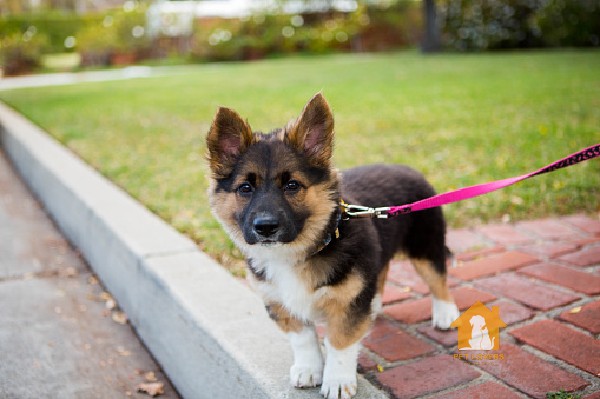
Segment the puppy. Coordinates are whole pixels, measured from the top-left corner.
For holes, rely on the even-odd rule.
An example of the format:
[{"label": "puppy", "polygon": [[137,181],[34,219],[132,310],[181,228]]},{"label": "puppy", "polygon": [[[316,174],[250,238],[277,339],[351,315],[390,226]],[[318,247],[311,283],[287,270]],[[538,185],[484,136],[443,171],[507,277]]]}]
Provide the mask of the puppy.
[{"label": "puppy", "polygon": [[[428,284],[433,295],[433,325],[446,330],[459,314],[448,290],[446,279],[446,262],[449,252],[445,245],[445,224],[440,207],[385,220],[349,219],[341,204],[346,203],[373,207],[405,204],[434,195],[434,190],[419,173],[405,166],[379,165],[359,167],[339,173],[332,165],[334,121],[331,109],[322,94],[318,92],[305,106],[300,116],[283,128],[264,134],[252,131],[250,125],[231,109],[219,108],[206,138],[211,174],[210,203],[213,214],[245,256],[253,284],[262,295],[269,315],[289,337],[295,360],[290,370],[290,383],[297,388],[321,385],[321,394],[327,398],[349,398],[357,392],[356,367],[360,341],[368,332],[381,306],[381,297],[390,260],[399,251],[404,252],[412,261],[417,271]],[[315,322],[323,323],[327,330],[324,345],[327,354],[324,359],[315,329]]]},{"label": "puppy", "polygon": [[485,318],[479,315],[473,315],[470,320],[470,325],[472,326],[471,339],[469,339],[469,343],[470,347],[466,348],[461,348],[461,350],[492,350],[494,346],[495,337],[490,340]]}]

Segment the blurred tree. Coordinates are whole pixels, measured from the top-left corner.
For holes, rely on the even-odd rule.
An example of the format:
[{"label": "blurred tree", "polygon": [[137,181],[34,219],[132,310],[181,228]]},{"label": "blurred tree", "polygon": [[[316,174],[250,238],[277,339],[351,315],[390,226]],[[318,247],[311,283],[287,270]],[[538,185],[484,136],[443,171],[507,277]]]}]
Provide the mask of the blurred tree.
[{"label": "blurred tree", "polygon": [[440,51],[441,47],[440,40],[440,31],[437,19],[437,16],[435,0],[423,0],[422,3],[425,25],[424,23],[425,30],[423,38],[422,47],[422,52],[435,52]]}]

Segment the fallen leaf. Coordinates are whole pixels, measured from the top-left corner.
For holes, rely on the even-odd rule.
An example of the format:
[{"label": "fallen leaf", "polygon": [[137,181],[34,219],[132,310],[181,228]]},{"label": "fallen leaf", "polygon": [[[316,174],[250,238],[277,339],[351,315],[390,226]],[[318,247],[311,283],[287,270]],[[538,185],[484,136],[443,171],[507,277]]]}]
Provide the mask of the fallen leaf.
[{"label": "fallen leaf", "polygon": [[154,372],[152,371],[148,371],[150,372],[146,372],[144,375],[145,380],[149,382],[153,382],[157,381],[157,379]]},{"label": "fallen leaf", "polygon": [[99,300],[94,294],[90,293],[89,292],[86,296],[87,299],[93,301],[98,302]]},{"label": "fallen leaf", "polygon": [[384,370],[383,366],[379,364],[377,364],[377,367],[376,365],[378,372],[382,373]]},{"label": "fallen leaf", "polygon": [[107,292],[104,291],[99,294],[99,298],[104,301],[112,300],[112,296]]},{"label": "fallen leaf", "polygon": [[106,300],[105,304],[106,308],[111,310],[115,308],[116,307],[116,303],[113,298]]},{"label": "fallen leaf", "polygon": [[143,393],[145,393],[153,397],[160,395],[164,393],[164,384],[160,382],[154,382],[150,383],[143,383],[138,385],[137,387],[137,391]]},{"label": "fallen leaf", "polygon": [[115,311],[113,312],[112,313],[112,319],[117,323],[123,325],[127,323],[127,317],[125,313],[120,311]]},{"label": "fallen leaf", "polygon": [[72,278],[76,276],[77,276],[78,272],[77,271],[74,267],[68,267],[60,271],[64,274],[65,277]]},{"label": "fallen leaf", "polygon": [[569,309],[569,313],[577,313],[581,312],[582,308],[581,306],[576,306],[578,307],[575,307],[570,310]]},{"label": "fallen leaf", "polygon": [[130,356],[131,354],[131,352],[126,349],[122,346],[118,346],[117,349],[118,354],[122,356]]}]

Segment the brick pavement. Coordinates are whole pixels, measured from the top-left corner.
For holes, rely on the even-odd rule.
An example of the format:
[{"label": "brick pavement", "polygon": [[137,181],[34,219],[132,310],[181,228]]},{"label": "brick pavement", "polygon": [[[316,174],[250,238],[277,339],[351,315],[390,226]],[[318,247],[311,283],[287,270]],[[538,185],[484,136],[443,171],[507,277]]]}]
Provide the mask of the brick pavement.
[{"label": "brick pavement", "polygon": [[428,290],[406,260],[395,260],[391,266],[384,295],[384,309],[371,334],[363,340],[364,347],[359,358],[359,369],[368,379],[388,392],[392,398],[517,398],[522,397],[545,398],[546,393],[563,390],[580,394],[583,399],[600,398],[600,216],[577,215],[507,224],[493,224],[471,229],[449,230],[448,243],[455,253],[458,264],[448,272],[451,288],[461,312],[478,300],[489,306],[499,306],[501,318],[508,326],[500,331],[500,350],[486,353],[503,354],[503,360],[459,360],[453,356],[458,353],[456,329],[446,332],[435,330],[430,326],[431,302]]}]

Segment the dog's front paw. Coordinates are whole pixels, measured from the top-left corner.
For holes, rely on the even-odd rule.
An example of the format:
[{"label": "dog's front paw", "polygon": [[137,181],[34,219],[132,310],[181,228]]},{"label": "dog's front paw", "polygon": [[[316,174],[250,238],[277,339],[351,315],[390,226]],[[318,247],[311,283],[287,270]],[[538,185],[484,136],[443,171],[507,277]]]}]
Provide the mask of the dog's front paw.
[{"label": "dog's front paw", "polygon": [[324,342],[327,353],[327,359],[325,363],[321,393],[326,399],[349,399],[357,393],[357,380],[356,373],[358,352],[361,344],[357,342],[343,349],[337,349],[331,345],[327,337]]},{"label": "dog's front paw", "polygon": [[460,312],[454,302],[451,302],[433,298],[432,308],[432,321],[433,327],[440,329],[445,330],[449,329],[451,324],[455,320],[460,316]]},{"label": "dog's front paw", "polygon": [[357,390],[357,382],[356,375],[344,378],[342,377],[338,377],[328,378],[326,375],[325,377],[320,391],[324,398],[331,399],[349,399],[356,394]]},{"label": "dog's front paw", "polygon": [[310,387],[314,387],[321,385],[322,381],[323,370],[322,366],[316,366],[298,365],[294,364],[290,369],[290,381],[293,386],[299,388]]}]

